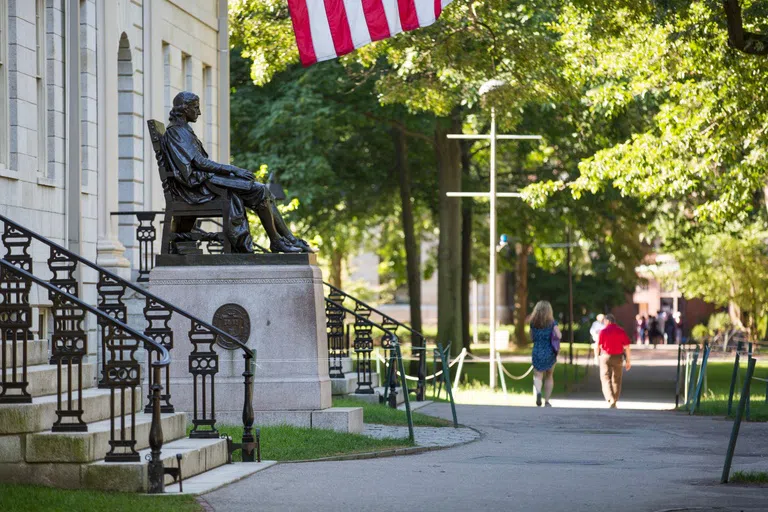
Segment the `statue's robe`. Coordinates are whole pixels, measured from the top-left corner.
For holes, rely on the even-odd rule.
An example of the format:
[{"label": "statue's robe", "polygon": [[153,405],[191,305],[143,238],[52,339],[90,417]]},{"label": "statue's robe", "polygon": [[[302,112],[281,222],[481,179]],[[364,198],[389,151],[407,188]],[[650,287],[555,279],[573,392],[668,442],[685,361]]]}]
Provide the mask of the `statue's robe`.
[{"label": "statue's robe", "polygon": [[233,252],[244,253],[252,252],[252,241],[245,206],[254,207],[268,198],[269,192],[263,184],[237,177],[235,173],[240,169],[230,165],[217,163],[209,159],[206,151],[189,124],[183,121],[171,121],[163,138],[164,151],[167,158],[167,166],[174,178],[164,184],[174,197],[178,197],[190,204],[204,204],[218,197],[209,188],[208,184],[229,190],[229,224],[223,227],[225,236],[229,239]]}]

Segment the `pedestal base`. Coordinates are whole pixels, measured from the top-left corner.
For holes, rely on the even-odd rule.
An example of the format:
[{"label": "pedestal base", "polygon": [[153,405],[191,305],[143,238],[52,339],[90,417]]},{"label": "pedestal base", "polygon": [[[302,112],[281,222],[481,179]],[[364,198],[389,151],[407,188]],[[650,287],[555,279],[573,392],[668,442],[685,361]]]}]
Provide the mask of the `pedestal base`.
[{"label": "pedestal base", "polygon": [[[313,255],[206,255],[202,256],[168,256],[158,259],[158,265],[150,274],[150,291],[180,308],[212,324],[214,315],[223,305],[238,306],[247,313],[247,323],[238,317],[233,320],[235,330],[248,333],[246,345],[256,352],[253,401],[256,425],[284,423],[305,426],[345,424],[356,430],[356,413],[324,413],[332,406],[331,383],[328,374],[326,322],[321,273]],[[219,356],[215,393],[216,418],[221,423],[238,425],[242,423],[244,388],[243,372],[245,368],[242,349],[229,351],[217,346],[215,350]],[[189,355],[194,347],[189,339],[190,321],[175,313],[170,322],[174,335],[174,346],[171,352],[171,401],[178,411],[193,413],[193,380],[189,370]],[[198,402],[202,394],[198,386]]]}]

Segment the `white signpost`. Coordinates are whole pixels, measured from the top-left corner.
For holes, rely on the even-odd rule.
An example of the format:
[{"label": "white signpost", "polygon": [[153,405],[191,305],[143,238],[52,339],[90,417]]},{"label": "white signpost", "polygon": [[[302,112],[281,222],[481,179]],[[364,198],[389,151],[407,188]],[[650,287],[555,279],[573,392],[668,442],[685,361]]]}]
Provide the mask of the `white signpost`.
[{"label": "white signpost", "polygon": [[542,136],[530,135],[500,135],[496,133],[495,109],[491,108],[491,131],[489,135],[475,134],[449,134],[447,139],[476,140],[490,140],[490,192],[449,192],[445,194],[449,197],[479,197],[490,198],[490,222],[489,297],[490,363],[490,387],[495,389],[496,379],[495,367],[496,361],[496,271],[497,267],[496,258],[497,231],[496,216],[496,198],[501,197],[520,197],[521,194],[514,192],[496,192],[496,140],[540,140]]}]

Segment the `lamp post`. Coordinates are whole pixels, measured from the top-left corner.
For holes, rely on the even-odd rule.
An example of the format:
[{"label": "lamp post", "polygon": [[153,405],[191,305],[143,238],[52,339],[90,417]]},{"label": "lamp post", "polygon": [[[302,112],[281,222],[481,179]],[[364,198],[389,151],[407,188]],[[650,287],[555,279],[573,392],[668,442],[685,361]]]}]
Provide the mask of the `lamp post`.
[{"label": "lamp post", "polygon": [[[520,193],[510,192],[498,193],[496,185],[496,146],[497,140],[540,140],[542,136],[530,135],[497,135],[495,107],[491,107],[491,119],[490,134],[486,135],[476,134],[449,134],[447,139],[476,140],[490,140],[490,192],[448,192],[447,197],[486,197],[490,199],[489,268],[489,318],[490,352],[489,384],[492,389],[496,384],[496,353],[495,349],[496,319],[496,289],[497,253],[495,248],[498,240],[497,235],[496,202],[498,197],[520,197]],[[479,93],[481,97],[506,84],[500,80],[489,80],[481,86]]]}]

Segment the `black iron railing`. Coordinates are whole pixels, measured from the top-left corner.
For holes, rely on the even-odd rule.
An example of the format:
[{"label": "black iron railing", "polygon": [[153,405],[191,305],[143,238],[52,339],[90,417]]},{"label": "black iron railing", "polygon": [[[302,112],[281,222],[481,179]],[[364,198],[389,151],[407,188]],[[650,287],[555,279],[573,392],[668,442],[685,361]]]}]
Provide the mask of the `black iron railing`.
[{"label": "black iron railing", "polygon": [[[135,355],[139,347],[158,355],[150,368],[154,376],[150,399],[152,419],[148,443],[151,450],[149,464],[149,488],[152,493],[163,492],[165,473],[161,457],[163,439],[161,419],[161,395],[160,372],[170,364],[170,354],[165,347],[106,313],[84,302],[68,291],[37,277],[32,274],[32,262],[28,252],[29,244],[12,243],[12,247],[22,252],[10,251],[0,262],[0,327],[3,355],[9,343],[13,352],[17,352],[19,342],[25,346],[30,334],[31,322],[29,294],[33,283],[47,290],[56,316],[52,340],[52,361],[57,367],[57,418],[52,427],[53,432],[86,432],[88,427],[84,420],[83,385],[82,365],[87,354],[87,340],[83,322],[87,313],[95,315],[100,321],[109,326],[106,343],[111,350],[121,352],[121,357],[110,360],[105,366],[105,388],[110,389],[110,449],[105,455],[105,462],[140,462],[135,435],[136,391],[141,385],[141,366]],[[15,386],[7,387],[6,375],[13,372],[15,378],[18,368],[8,369],[3,356],[3,378],[0,403],[31,403],[31,397],[26,389],[27,360],[26,353],[22,359],[23,380],[14,382]],[[2,241],[25,239],[23,233],[6,229]],[[22,393],[15,395],[7,395],[8,389],[16,389]]]},{"label": "black iron railing", "polygon": [[[2,240],[7,252],[4,259],[31,272],[32,262],[28,252],[33,239],[43,243],[51,250],[48,266],[53,277],[48,284],[77,298],[78,284],[75,274],[79,264],[97,272],[98,309],[103,315],[98,315],[101,334],[102,361],[99,387],[109,387],[110,379],[109,369],[134,358],[136,347],[126,339],[125,331],[114,329],[113,324],[108,318],[125,324],[128,319],[128,308],[125,300],[128,289],[145,301],[143,314],[146,325],[143,335],[172,353],[175,332],[169,327],[174,314],[190,321],[189,340],[194,348],[189,356],[189,371],[193,378],[193,428],[190,434],[191,438],[214,438],[220,435],[216,427],[215,402],[215,376],[218,372],[218,354],[214,347],[229,350],[226,346],[242,351],[245,362],[243,375],[245,387],[243,413],[244,432],[242,445],[244,461],[254,461],[255,439],[253,435],[254,416],[252,401],[255,354],[244,343],[218,328],[178,308],[138,286],[77,255],[61,246],[1,215],[0,220],[4,225]],[[53,315],[55,327],[59,325],[59,330],[54,332],[54,347],[60,335],[64,347],[85,346],[84,334],[82,340],[71,333],[72,327],[81,322],[81,311],[75,307],[58,307],[54,301]],[[153,371],[148,373],[148,400],[151,404],[156,385],[161,385],[164,377],[161,412],[175,412],[171,402],[170,367],[165,365],[164,376]],[[147,368],[153,367],[154,351],[147,351]],[[62,356],[54,355],[51,361],[55,365],[59,357],[65,357],[67,353]],[[149,403],[144,412],[153,412]],[[26,360],[22,366],[26,375]]]},{"label": "black iron railing", "polygon": [[[372,355],[374,347],[374,327],[378,327],[383,333],[379,341],[388,359],[394,349],[392,338],[400,328],[411,334],[412,351],[418,359],[417,379],[416,388],[408,389],[408,393],[414,393],[418,401],[424,400],[426,381],[426,339],[424,335],[332,285],[328,283],[323,283],[329,289],[326,304],[329,362],[329,372],[332,378],[343,378],[342,359],[350,355],[350,337],[349,329],[344,337],[344,317],[338,308],[343,306],[347,299],[354,304],[354,322],[350,325],[355,338],[351,344],[356,356],[358,382],[356,393],[373,394],[372,369]],[[377,323],[370,319],[373,314],[381,318]]]},{"label": "black iron railing", "polygon": [[165,213],[161,211],[133,211],[131,212],[113,212],[111,216],[134,216],[138,219],[138,224],[136,228],[136,238],[139,244],[138,250],[139,264],[137,282],[149,282],[149,272],[154,268],[155,246],[155,242],[157,239],[157,232],[154,223],[156,216]]},{"label": "black iron railing", "polygon": [[[407,376],[405,372],[400,346],[399,339],[395,332],[386,326],[373,321],[368,317],[351,310],[336,302],[328,298],[325,298],[326,305],[345,316],[348,315],[355,319],[355,323],[359,322],[369,328],[377,328],[383,332],[383,337],[386,338],[389,349],[389,366],[385,383],[389,405],[393,408],[397,408],[397,389],[398,381],[400,381],[402,390],[407,390]],[[410,405],[409,392],[404,392],[404,400],[409,430],[409,439],[414,440],[412,415]]]}]

